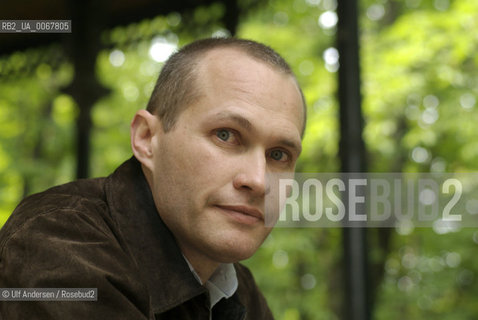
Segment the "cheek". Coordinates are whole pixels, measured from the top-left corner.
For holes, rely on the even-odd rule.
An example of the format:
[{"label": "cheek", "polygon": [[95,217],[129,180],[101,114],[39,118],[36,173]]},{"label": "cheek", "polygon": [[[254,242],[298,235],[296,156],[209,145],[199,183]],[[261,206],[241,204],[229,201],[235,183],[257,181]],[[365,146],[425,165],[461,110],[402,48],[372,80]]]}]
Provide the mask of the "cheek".
[{"label": "cheek", "polygon": [[161,146],[161,152],[156,170],[161,189],[171,194],[173,192],[192,198],[196,198],[201,197],[201,194],[214,192],[232,180],[233,164],[234,160],[229,157],[221,149],[205,138],[199,138],[195,139],[190,139],[183,143],[168,141]]},{"label": "cheek", "polygon": [[181,163],[182,169],[191,174],[191,178],[195,180],[196,183],[203,184],[207,184],[214,180],[225,177],[227,172],[231,171],[231,165],[235,162],[228,157],[226,153],[213,143],[206,138],[202,137],[192,141],[187,145],[187,149],[182,148],[177,150],[176,155],[176,159],[182,159]]}]

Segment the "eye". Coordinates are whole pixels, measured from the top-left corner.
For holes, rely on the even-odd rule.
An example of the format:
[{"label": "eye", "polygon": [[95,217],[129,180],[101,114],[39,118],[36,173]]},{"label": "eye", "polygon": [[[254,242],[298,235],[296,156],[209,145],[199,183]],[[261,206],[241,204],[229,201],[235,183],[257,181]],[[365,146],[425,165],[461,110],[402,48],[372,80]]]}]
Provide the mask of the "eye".
[{"label": "eye", "polygon": [[229,139],[231,135],[231,132],[229,130],[223,129],[221,129],[216,132],[216,136],[220,139],[224,141],[230,140]]},{"label": "eye", "polygon": [[240,144],[240,138],[239,134],[235,131],[231,129],[223,128],[219,129],[218,129],[213,132],[215,136],[219,139],[219,142],[227,143],[229,145],[236,145]]},{"label": "eye", "polygon": [[278,161],[284,162],[289,160],[289,157],[287,153],[281,150],[276,149],[271,151],[269,156],[273,159],[273,160]]}]

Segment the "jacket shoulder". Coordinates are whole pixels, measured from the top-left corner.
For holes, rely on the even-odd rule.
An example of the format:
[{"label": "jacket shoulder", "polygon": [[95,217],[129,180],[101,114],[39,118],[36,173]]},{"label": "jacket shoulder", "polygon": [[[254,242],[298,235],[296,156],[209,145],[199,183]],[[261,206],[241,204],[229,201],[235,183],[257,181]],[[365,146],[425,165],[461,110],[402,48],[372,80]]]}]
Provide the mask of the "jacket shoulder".
[{"label": "jacket shoulder", "polygon": [[[0,254],[6,242],[14,235],[30,225],[37,225],[38,219],[47,219],[51,216],[63,216],[66,220],[68,215],[81,215],[85,218],[94,220],[97,213],[104,213],[107,209],[104,193],[104,178],[97,178],[95,179],[84,179],[53,187],[42,192],[31,195],[22,200],[16,208],[0,231]],[[57,219],[50,221],[53,224],[62,222]]]},{"label": "jacket shoulder", "polygon": [[0,318],[17,319],[27,319],[34,315],[35,319],[85,318],[94,319],[145,319],[149,312],[149,299],[146,285],[141,281],[136,263],[125,246],[115,222],[111,217],[104,191],[104,179],[82,180],[52,188],[24,199],[15,210],[5,225],[0,231],[0,287],[9,288],[97,288],[98,302],[94,304],[81,301],[56,303],[40,302],[33,304],[18,303],[0,304]]}]

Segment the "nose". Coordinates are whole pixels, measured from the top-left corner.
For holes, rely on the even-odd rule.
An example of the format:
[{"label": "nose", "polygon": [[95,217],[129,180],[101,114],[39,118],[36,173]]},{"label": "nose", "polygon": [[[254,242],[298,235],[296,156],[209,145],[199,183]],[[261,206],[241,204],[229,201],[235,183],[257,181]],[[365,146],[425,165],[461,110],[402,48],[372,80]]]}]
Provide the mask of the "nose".
[{"label": "nose", "polygon": [[268,192],[268,188],[266,184],[266,180],[267,160],[264,152],[260,150],[257,150],[246,155],[240,160],[242,162],[237,173],[234,178],[233,183],[234,188],[247,191],[257,196],[264,196]]}]

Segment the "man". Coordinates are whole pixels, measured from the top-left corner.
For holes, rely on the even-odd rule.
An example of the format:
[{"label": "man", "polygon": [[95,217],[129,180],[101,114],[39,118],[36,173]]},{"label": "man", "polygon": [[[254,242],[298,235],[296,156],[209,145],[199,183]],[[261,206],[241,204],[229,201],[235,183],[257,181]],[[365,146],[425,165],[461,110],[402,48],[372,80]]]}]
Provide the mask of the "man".
[{"label": "man", "polygon": [[305,124],[305,106],[302,94],[294,76],[284,60],[268,47],[251,41],[232,39],[206,39],[189,44],[172,56],[162,69],[147,109],[138,111],[131,124],[131,143],[134,156],[107,178],[83,180],[53,188],[25,199],[17,208],[0,233],[0,288],[98,288],[97,301],[0,302],[0,314],[7,319],[273,319],[271,314],[248,269],[236,262],[252,256],[272,229],[264,224],[264,199],[269,190],[265,179],[266,173],[292,172],[301,149],[301,138]]}]

